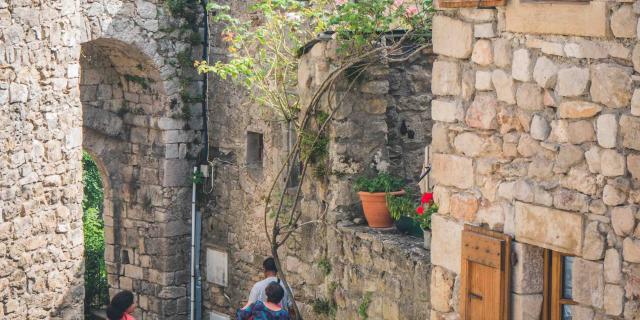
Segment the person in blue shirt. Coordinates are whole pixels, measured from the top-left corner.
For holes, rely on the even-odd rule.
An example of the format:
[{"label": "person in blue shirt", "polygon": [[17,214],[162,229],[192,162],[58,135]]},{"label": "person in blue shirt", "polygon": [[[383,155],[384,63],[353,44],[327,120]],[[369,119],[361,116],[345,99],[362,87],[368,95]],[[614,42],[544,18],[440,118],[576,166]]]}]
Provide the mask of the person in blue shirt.
[{"label": "person in blue shirt", "polygon": [[281,306],[281,302],[285,295],[285,291],[279,283],[275,282],[270,282],[265,289],[266,301],[262,301],[258,300],[252,303],[237,311],[237,320],[287,320],[291,319],[288,311]]}]

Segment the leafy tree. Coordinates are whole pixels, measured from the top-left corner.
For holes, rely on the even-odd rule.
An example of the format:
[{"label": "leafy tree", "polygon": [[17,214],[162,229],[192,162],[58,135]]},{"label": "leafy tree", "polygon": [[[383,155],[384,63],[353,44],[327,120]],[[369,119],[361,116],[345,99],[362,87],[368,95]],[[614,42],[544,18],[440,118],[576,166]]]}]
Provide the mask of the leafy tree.
[{"label": "leafy tree", "polygon": [[85,256],[85,311],[88,312],[92,309],[100,308],[107,304],[109,299],[106,267],[104,257],[105,246],[104,237],[104,223],[102,215],[104,195],[102,182],[99,170],[95,162],[88,153],[83,152],[83,178],[84,188],[83,211],[83,225],[85,249],[84,258]]}]

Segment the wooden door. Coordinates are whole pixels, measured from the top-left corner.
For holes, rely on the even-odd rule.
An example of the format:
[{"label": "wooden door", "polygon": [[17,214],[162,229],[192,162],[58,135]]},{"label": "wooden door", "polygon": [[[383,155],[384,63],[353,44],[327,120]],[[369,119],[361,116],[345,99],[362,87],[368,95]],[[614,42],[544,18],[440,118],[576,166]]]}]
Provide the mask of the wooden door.
[{"label": "wooden door", "polygon": [[507,320],[509,312],[510,270],[510,236],[471,226],[465,226],[462,236],[461,299],[461,307],[460,311],[462,320]]}]

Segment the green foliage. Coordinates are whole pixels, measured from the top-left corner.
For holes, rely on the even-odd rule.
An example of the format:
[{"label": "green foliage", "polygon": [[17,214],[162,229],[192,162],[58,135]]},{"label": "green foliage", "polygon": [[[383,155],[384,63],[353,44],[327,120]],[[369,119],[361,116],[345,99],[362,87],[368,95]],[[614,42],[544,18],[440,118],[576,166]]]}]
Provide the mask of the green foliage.
[{"label": "green foliage", "polygon": [[204,175],[202,171],[198,170],[194,173],[192,173],[191,180],[192,183],[198,185],[200,185],[204,183]]},{"label": "green foliage", "polygon": [[84,255],[85,261],[85,309],[87,312],[93,309],[100,308],[108,303],[108,288],[106,267],[104,259],[105,242],[104,241],[104,224],[102,218],[103,203],[104,199],[103,186],[98,168],[95,162],[88,153],[83,152],[83,180],[84,184],[83,215],[83,225],[85,249]]},{"label": "green foliage", "polygon": [[361,303],[358,308],[358,314],[362,320],[367,320],[368,318],[368,308],[371,302],[372,292],[367,292],[363,297],[363,299]]},{"label": "green foliage", "polygon": [[321,299],[315,299],[312,303],[312,309],[315,314],[320,315],[324,315],[328,316],[334,319],[337,311],[337,306],[335,302],[333,300],[320,298]]},{"label": "green foliage", "polygon": [[332,269],[332,267],[330,261],[325,257],[323,257],[317,264],[319,269],[322,271],[325,276],[327,276],[331,273]]},{"label": "green foliage", "polygon": [[90,208],[95,208],[101,213],[103,209],[104,198],[102,181],[99,170],[96,163],[87,152],[83,151],[82,161],[83,167],[84,198],[82,203],[84,212],[86,212]]},{"label": "green foliage", "polygon": [[388,207],[391,217],[395,220],[399,220],[402,216],[411,217],[415,214],[416,204],[416,200],[414,195],[408,192],[406,194],[398,196],[394,196],[389,193],[386,196],[387,207]]},{"label": "green foliage", "polygon": [[373,193],[376,192],[393,192],[402,190],[405,184],[401,179],[390,175],[386,173],[379,173],[378,175],[372,178],[362,177],[357,178],[354,184],[355,191],[359,192],[361,191]]},{"label": "green foliage", "polygon": [[155,81],[142,77],[128,74],[123,77],[127,80],[127,81],[135,83],[140,85],[144,90],[148,90],[150,87],[149,83]]},{"label": "green foliage", "polygon": [[308,161],[313,164],[318,163],[325,158],[328,153],[329,138],[323,134],[318,135],[317,133],[308,131],[303,131],[299,133],[300,145],[300,156],[303,161]]},{"label": "green foliage", "polygon": [[430,203],[432,204],[425,204],[425,209],[423,215],[415,214],[413,217],[419,224],[422,229],[425,230],[431,229],[431,219],[433,214],[437,213],[438,209],[438,205],[434,203]]},{"label": "green foliage", "polygon": [[185,18],[189,18],[188,13],[189,9],[193,10],[198,0],[165,0],[165,6],[168,8],[172,15]]}]

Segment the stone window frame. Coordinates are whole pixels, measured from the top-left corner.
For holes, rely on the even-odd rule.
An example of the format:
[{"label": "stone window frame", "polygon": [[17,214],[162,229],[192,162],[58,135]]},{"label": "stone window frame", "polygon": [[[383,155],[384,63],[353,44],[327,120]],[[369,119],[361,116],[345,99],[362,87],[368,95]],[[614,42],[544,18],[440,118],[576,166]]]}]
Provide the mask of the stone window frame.
[{"label": "stone window frame", "polygon": [[563,298],[564,268],[564,257],[575,257],[572,255],[554,251],[549,249],[545,249],[544,254],[544,266],[543,299],[543,320],[562,320],[562,306],[567,305],[577,305],[577,302],[571,299]]}]

